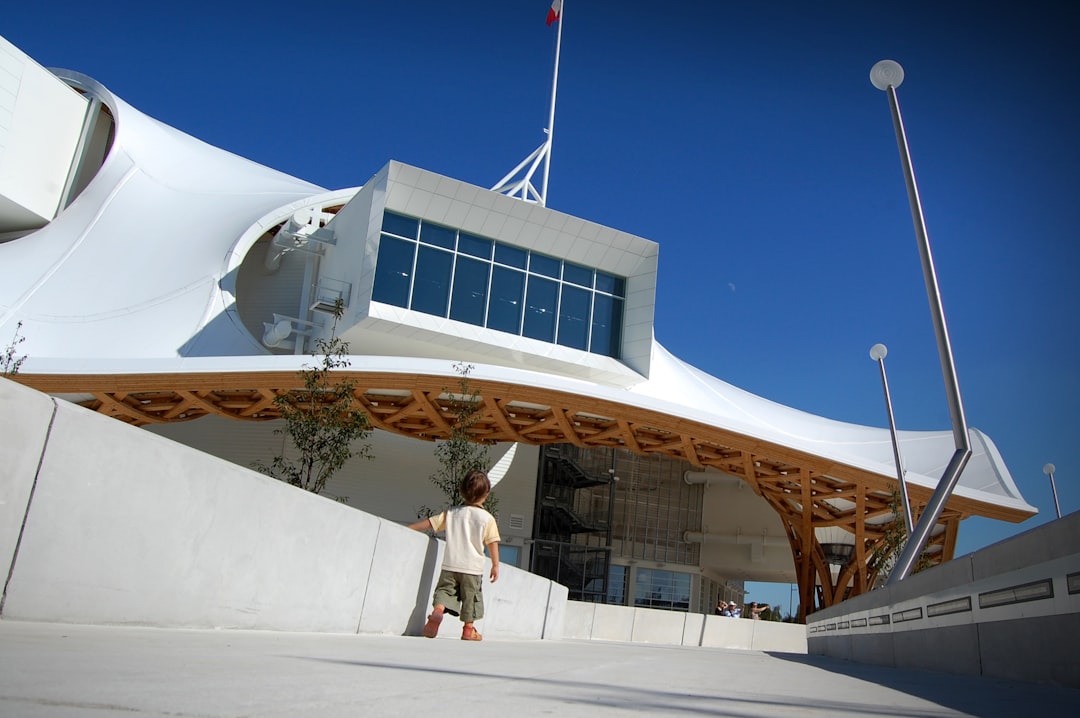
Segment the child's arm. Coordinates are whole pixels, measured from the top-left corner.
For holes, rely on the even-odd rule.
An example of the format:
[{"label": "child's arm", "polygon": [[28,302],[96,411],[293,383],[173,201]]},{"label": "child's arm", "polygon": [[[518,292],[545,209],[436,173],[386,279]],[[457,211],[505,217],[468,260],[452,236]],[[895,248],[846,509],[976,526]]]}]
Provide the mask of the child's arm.
[{"label": "child's arm", "polygon": [[407,528],[419,531],[431,531],[433,528],[428,518],[426,518],[408,525]]},{"label": "child's arm", "polygon": [[487,546],[491,558],[492,566],[490,574],[490,578],[493,583],[498,580],[499,570],[499,542],[490,542]]}]

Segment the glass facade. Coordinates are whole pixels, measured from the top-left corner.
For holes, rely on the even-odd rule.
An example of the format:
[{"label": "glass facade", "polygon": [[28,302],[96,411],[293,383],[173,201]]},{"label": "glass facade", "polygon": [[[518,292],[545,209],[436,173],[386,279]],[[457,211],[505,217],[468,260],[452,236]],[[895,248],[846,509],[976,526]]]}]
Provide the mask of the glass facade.
[{"label": "glass facade", "polygon": [[691,584],[691,574],[666,570],[640,568],[635,572],[634,605],[638,606],[674,610],[688,611],[690,606]]},{"label": "glass facade", "polygon": [[439,225],[386,211],[384,215],[372,297],[374,301],[589,352],[619,358],[626,278]]}]

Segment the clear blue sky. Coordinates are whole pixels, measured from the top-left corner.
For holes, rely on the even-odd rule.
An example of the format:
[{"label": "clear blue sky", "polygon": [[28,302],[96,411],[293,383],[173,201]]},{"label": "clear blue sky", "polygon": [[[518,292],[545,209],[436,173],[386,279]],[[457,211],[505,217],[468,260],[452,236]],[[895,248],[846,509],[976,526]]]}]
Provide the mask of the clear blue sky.
[{"label": "clear blue sky", "polygon": [[[1068,3],[1044,0],[1021,3],[742,2],[567,0],[548,206],[657,241],[661,246],[655,329],[658,340],[689,363],[749,391],[813,413],[862,424],[887,426],[880,381],[868,347],[883,341],[898,426],[902,429],[948,429],[949,419],[931,320],[886,95],[869,85],[868,70],[878,59],[897,59],[907,72],[899,94],[937,269],[968,422],[992,436],[1037,517],[1019,525],[976,519],[963,522],[958,555],[1054,518],[1044,463],[1053,461],[1063,512],[1080,508],[1080,288],[1080,181],[1078,21]],[[401,0],[397,2],[64,2],[38,0],[5,6],[0,32],[42,64],[85,72],[138,109],[215,145],[331,189],[359,185],[392,158],[483,186],[491,186],[540,143],[547,116],[556,29],[545,26],[547,0]],[[788,606],[788,587],[751,586],[751,598]]]}]

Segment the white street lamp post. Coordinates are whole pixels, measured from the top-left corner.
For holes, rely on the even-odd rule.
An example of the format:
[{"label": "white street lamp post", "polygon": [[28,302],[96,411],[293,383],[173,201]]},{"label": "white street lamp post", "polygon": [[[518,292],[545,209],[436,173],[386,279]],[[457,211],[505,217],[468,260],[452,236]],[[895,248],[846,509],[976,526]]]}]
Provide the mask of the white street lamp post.
[{"label": "white street lamp post", "polygon": [[872,346],[870,350],[870,355],[879,365],[889,424],[902,508],[906,531],[906,536],[910,537],[913,531],[912,515],[906,483],[906,472],[903,465],[900,452],[891,398],[884,362],[887,352],[887,347],[883,344],[879,343]]},{"label": "white street lamp post", "polygon": [[870,73],[871,83],[878,89],[886,92],[890,105],[922,266],[949,406],[956,449],[928,503],[896,563],[887,583],[891,585],[907,577],[927,542],[972,452],[935,270],[896,92],[904,77],[903,68],[893,60],[881,60],[873,66]]},{"label": "white street lamp post", "polygon": [[1057,517],[1059,520],[1062,516],[1055,483],[1054,474],[1056,468],[1053,463],[1047,463],[1043,468],[1043,473],[1049,476],[1056,512]]}]

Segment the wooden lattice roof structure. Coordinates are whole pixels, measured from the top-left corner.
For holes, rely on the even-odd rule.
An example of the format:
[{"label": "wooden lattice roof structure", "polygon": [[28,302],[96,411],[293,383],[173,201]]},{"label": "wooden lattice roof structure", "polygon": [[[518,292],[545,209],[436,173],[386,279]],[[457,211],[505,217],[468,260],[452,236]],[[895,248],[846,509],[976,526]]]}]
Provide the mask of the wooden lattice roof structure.
[{"label": "wooden lattice roof structure", "polygon": [[[775,443],[641,407],[533,386],[475,379],[471,383],[483,406],[471,432],[477,440],[541,445],[566,442],[581,447],[623,448],[642,455],[659,454],[683,460],[697,468],[711,467],[742,479],[778,513],[785,527],[795,561],[801,605],[822,607],[872,588],[877,575],[871,556],[895,514],[890,503],[896,479]],[[280,417],[274,398],[284,393],[303,390],[294,371],[227,373],[92,375],[67,376],[26,374],[14,377],[20,382],[49,393],[69,396],[85,407],[136,426],[189,421],[211,414],[243,421],[267,421]],[[344,372],[356,385],[354,397],[377,429],[426,440],[447,438],[456,415],[442,375]],[[954,495],[948,504],[928,548],[933,563],[953,558],[960,520],[972,514],[1015,522],[1028,517],[1028,512]],[[854,536],[854,554],[838,573],[833,571],[814,530],[837,526]],[[911,484],[910,499],[916,515],[930,498],[930,489]]]}]

